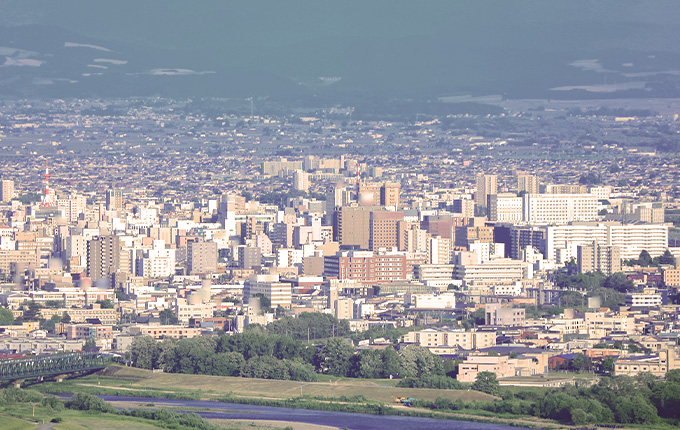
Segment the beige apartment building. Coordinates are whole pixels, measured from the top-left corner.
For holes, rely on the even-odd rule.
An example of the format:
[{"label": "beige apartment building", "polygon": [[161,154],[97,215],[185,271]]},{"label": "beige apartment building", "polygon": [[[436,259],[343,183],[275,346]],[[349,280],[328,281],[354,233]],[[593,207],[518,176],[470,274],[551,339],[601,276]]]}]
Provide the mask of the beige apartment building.
[{"label": "beige apartment building", "polygon": [[591,338],[597,338],[605,336],[613,331],[622,332],[629,334],[635,334],[636,331],[634,318],[621,315],[608,315],[603,312],[587,312],[585,315],[585,327]]},{"label": "beige apartment building", "polygon": [[479,372],[491,372],[495,374],[498,379],[516,376],[523,376],[527,377],[547,373],[549,368],[548,363],[549,354],[543,351],[539,352],[521,355],[515,358],[510,358],[507,356],[474,355],[468,356],[465,362],[459,364],[458,373],[456,379],[462,382],[474,382]]},{"label": "beige apartment building", "polygon": [[146,325],[136,325],[128,327],[128,332],[132,335],[145,335],[150,336],[155,339],[174,338],[174,339],[189,338],[200,336],[202,328],[193,328],[175,325],[160,325],[156,326]]},{"label": "beige apartment building", "polygon": [[103,325],[115,325],[118,321],[118,314],[115,309],[103,309],[99,308],[99,305],[95,304],[92,309],[82,308],[60,308],[56,309],[44,308],[40,310],[41,318],[48,319],[55,315],[59,316],[63,316],[65,313],[69,315],[72,323],[84,323],[88,319],[99,319]]},{"label": "beige apartment building", "polygon": [[402,339],[404,343],[414,343],[420,346],[427,347],[438,347],[442,346],[455,347],[466,350],[473,350],[487,348],[496,345],[496,339],[497,333],[494,331],[468,331],[456,330],[434,329],[426,329],[419,331],[413,331],[404,335]]},{"label": "beige apartment building", "polygon": [[664,377],[670,370],[674,370],[680,368],[680,364],[677,359],[677,355],[675,349],[667,349],[659,352],[658,356],[637,356],[619,357],[615,363],[615,375],[622,375],[635,376],[639,374],[648,372],[657,377]]},{"label": "beige apartment building", "polygon": [[600,245],[597,241],[589,245],[577,245],[577,264],[579,273],[586,273],[600,270],[603,274],[608,275],[621,271],[621,248],[617,246],[605,245]]}]

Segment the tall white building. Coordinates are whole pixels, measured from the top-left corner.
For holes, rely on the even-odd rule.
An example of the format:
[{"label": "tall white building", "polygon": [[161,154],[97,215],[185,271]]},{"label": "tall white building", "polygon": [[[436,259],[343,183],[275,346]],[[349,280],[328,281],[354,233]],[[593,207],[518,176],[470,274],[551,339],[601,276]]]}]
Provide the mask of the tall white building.
[{"label": "tall white building", "polygon": [[451,260],[452,240],[447,238],[436,237],[436,238],[427,238],[427,246],[428,262],[431,264],[449,264]]},{"label": "tall white building", "polygon": [[668,247],[668,228],[666,225],[650,224],[636,224],[620,225],[608,225],[608,245],[616,246],[621,249],[621,258],[626,259],[637,258],[642,250],[647,250],[652,257],[657,257],[662,255]]},{"label": "tall white building", "polygon": [[489,201],[489,205],[487,209],[487,214],[490,221],[518,223],[523,221],[523,205],[524,201],[522,197],[518,197],[513,194],[500,194],[490,196]]},{"label": "tall white building", "polygon": [[570,222],[589,221],[593,221],[598,219],[598,200],[596,196],[585,194],[527,194],[523,196],[524,202],[524,221],[531,224],[566,224]]},{"label": "tall white building", "polygon": [[589,224],[575,224],[544,227],[546,232],[546,246],[545,250],[547,259],[552,259],[556,261],[562,261],[558,256],[558,252],[564,254],[565,250],[569,250],[570,256],[575,256],[576,246],[583,245],[588,245],[597,242],[601,244],[607,244],[607,227],[603,224],[587,223]]},{"label": "tall white building", "polygon": [[176,258],[174,249],[166,249],[164,240],[154,240],[152,248],[144,251],[142,261],[137,263],[137,275],[148,278],[167,277],[175,274],[175,266]]},{"label": "tall white building", "polygon": [[295,170],[293,177],[293,187],[295,190],[307,192],[309,189],[310,184],[309,183],[309,174],[302,170]]},{"label": "tall white building", "polygon": [[559,250],[581,245],[589,245],[596,241],[602,245],[615,246],[621,248],[621,259],[637,258],[642,250],[647,250],[653,258],[662,255],[668,246],[668,227],[664,225],[652,224],[629,224],[623,225],[619,223],[586,223],[580,224],[545,227],[546,231],[546,258],[556,259]]},{"label": "tall white building", "polygon": [[87,205],[87,201],[86,197],[82,196],[75,195],[71,195],[66,198],[57,199],[57,207],[61,210],[64,215],[64,218],[70,222],[76,222],[79,218],[80,214],[84,213]]}]

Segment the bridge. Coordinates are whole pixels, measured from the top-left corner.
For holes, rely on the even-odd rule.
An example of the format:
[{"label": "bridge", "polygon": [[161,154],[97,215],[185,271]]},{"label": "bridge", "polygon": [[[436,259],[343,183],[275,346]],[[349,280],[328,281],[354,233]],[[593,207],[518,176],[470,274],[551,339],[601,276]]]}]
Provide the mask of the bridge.
[{"label": "bridge", "polygon": [[14,381],[32,378],[36,378],[48,376],[63,375],[71,373],[104,369],[107,365],[103,356],[98,353],[70,353],[68,354],[59,354],[43,356],[39,356],[5,360],[0,360],[0,381]]}]

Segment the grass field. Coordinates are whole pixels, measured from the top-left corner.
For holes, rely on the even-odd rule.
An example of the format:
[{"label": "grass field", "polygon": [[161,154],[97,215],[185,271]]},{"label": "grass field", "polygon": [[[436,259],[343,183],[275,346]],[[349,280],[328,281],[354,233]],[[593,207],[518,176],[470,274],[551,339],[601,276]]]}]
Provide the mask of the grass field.
[{"label": "grass field", "polygon": [[173,392],[200,391],[203,398],[213,398],[230,394],[239,397],[274,399],[283,399],[297,397],[301,395],[330,397],[353,396],[364,395],[369,401],[389,403],[394,402],[395,397],[412,397],[433,401],[438,397],[446,397],[452,400],[461,399],[465,400],[492,401],[496,398],[481,392],[462,390],[445,390],[401,388],[390,386],[395,380],[367,380],[344,378],[330,378],[325,382],[308,382],[269,380],[247,378],[157,373],[145,370],[118,366],[113,366],[99,374],[76,380],[75,384],[89,384],[104,388],[105,387],[117,388],[121,390],[152,390]]},{"label": "grass field", "polygon": [[1,428],[4,430],[29,430],[36,429],[37,425],[27,421],[18,418],[2,415],[0,415]]}]

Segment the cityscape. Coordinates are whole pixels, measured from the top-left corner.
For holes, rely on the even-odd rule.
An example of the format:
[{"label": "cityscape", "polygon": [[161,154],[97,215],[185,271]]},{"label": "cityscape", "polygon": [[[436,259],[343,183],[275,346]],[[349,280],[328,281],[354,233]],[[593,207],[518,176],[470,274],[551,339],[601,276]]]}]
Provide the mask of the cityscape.
[{"label": "cityscape", "polygon": [[[677,52],[654,37],[678,29],[664,17],[646,47],[601,36],[579,52],[572,40],[549,57],[537,47],[556,38],[557,31],[527,45],[546,56],[545,67],[520,72],[509,58],[503,61],[501,41],[476,40],[456,55],[480,60],[464,72],[411,70],[406,62],[436,64],[442,48],[432,42],[445,26],[428,14],[433,30],[411,37],[431,44],[418,45],[386,23],[384,40],[374,34],[377,30],[349,12],[355,31],[380,47],[360,64],[340,68],[345,48],[364,52],[333,25],[317,30],[325,51],[299,54],[317,43],[285,33],[248,41],[222,42],[239,67],[209,57],[195,39],[171,48],[160,42],[164,29],[150,22],[148,34],[128,23],[94,29],[79,23],[51,27],[47,4],[35,15],[5,3],[9,15],[0,22],[0,196],[0,415],[11,429],[115,428],[357,430],[361,429],[666,428],[680,425],[680,85]],[[539,6],[517,23],[563,23]],[[596,19],[583,27],[612,25],[629,16],[620,11],[607,18],[595,7]],[[404,50],[403,77],[382,56]],[[507,75],[487,67],[487,55],[508,69]],[[651,14],[636,18],[633,34],[652,21]],[[164,17],[176,23],[178,5]],[[242,31],[246,23],[233,23],[228,32]],[[194,21],[176,35],[193,34]],[[261,13],[259,6],[241,6],[250,13]],[[566,16],[581,13],[565,5]]]}]

